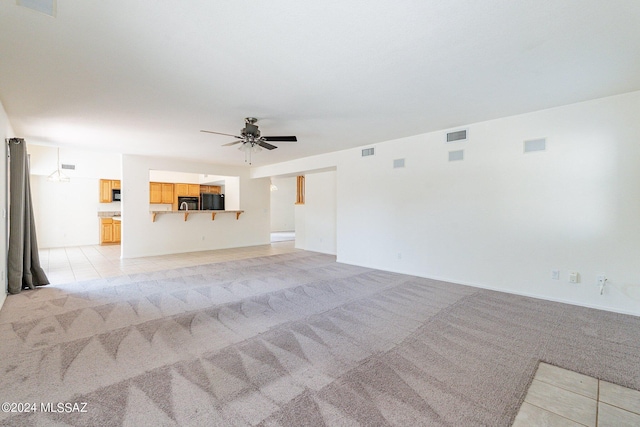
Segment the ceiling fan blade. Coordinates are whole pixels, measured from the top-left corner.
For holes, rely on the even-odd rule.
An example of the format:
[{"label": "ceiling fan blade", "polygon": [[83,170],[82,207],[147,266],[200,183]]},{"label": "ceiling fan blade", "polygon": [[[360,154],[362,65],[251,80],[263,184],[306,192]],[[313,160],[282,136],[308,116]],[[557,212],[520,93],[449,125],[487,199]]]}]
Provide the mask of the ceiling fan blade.
[{"label": "ceiling fan blade", "polygon": [[262,141],[258,143],[258,145],[269,150],[272,150],[277,148],[277,147],[266,142]]},{"label": "ceiling fan blade", "polygon": [[297,142],[297,137],[295,136],[263,136],[262,139],[266,141],[277,142]]},{"label": "ceiling fan blade", "polygon": [[239,141],[235,141],[230,143],[222,144],[222,146],[229,146],[233,145],[244,142],[241,140],[237,140]]},{"label": "ceiling fan blade", "polygon": [[230,136],[241,139],[242,137],[234,135],[223,133],[211,131],[205,130],[201,130],[200,132],[215,134],[227,136]]}]

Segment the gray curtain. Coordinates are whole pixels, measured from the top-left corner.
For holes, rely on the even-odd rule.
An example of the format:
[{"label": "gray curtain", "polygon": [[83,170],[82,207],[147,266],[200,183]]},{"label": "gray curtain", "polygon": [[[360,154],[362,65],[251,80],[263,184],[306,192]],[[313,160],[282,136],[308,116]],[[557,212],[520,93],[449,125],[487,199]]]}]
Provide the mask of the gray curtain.
[{"label": "gray curtain", "polygon": [[40,265],[31,197],[29,177],[29,168],[27,156],[26,145],[23,139],[13,138],[8,141],[9,147],[9,189],[10,195],[9,208],[10,212],[9,219],[8,272],[8,290],[10,294],[19,294],[23,288],[35,289],[35,286],[45,285],[49,283],[47,276]]}]

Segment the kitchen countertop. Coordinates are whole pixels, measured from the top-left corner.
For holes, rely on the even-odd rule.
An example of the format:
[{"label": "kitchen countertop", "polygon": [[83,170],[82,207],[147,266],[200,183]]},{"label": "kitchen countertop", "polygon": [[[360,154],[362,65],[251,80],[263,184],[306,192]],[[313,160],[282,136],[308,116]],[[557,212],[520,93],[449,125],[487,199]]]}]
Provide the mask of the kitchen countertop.
[{"label": "kitchen countertop", "polygon": [[105,218],[112,218],[119,217],[121,216],[121,212],[119,211],[98,211],[97,214],[98,217]]},{"label": "kitchen countertop", "polygon": [[112,220],[121,222],[122,221],[121,212],[117,211],[99,211],[97,216],[101,219],[112,219]]}]

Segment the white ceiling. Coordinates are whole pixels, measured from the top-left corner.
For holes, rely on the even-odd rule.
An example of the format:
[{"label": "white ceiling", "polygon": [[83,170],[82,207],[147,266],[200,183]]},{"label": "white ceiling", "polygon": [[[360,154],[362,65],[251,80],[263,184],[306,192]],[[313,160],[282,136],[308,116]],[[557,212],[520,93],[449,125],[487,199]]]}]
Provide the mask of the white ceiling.
[{"label": "white ceiling", "polygon": [[409,0],[325,1],[275,0],[269,1],[57,0],[57,16],[53,18],[16,5],[14,1],[0,0],[0,97],[16,133],[31,143],[185,158],[216,163],[243,164],[245,155],[232,147],[220,147],[234,138],[200,133],[200,128],[238,135],[246,116],[258,117],[262,135],[298,135],[298,144],[277,143],[279,149],[252,156],[256,166],[378,142],[640,89],[640,0]]}]

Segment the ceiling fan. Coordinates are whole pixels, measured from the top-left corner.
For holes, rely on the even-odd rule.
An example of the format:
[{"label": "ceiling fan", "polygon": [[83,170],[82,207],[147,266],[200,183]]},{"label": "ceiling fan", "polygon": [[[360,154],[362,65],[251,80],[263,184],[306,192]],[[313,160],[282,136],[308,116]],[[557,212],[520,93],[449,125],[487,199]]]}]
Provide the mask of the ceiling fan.
[{"label": "ceiling fan", "polygon": [[241,131],[240,136],[205,130],[201,130],[201,132],[229,136],[231,136],[239,140],[224,144],[222,146],[230,146],[242,143],[239,149],[245,152],[245,161],[247,161],[246,154],[249,153],[249,164],[251,152],[256,152],[261,151],[261,147],[270,150],[278,148],[268,142],[297,142],[296,136],[261,136],[260,132],[256,123],[258,119],[254,117],[247,117],[245,120],[245,127]]}]

